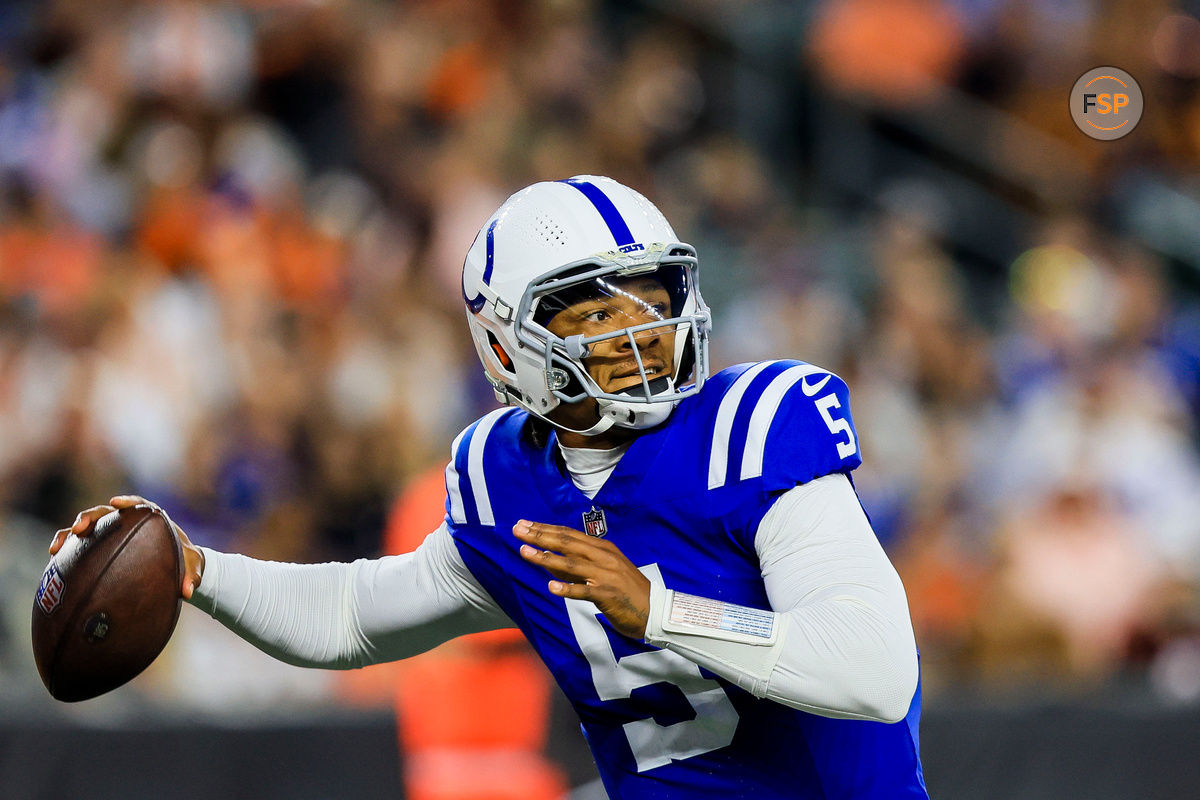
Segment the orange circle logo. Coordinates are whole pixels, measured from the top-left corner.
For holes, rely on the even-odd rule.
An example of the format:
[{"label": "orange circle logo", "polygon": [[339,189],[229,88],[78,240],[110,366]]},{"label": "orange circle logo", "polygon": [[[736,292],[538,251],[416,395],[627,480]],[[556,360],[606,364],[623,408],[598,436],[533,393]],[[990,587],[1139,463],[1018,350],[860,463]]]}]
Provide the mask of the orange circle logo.
[{"label": "orange circle logo", "polygon": [[1143,96],[1139,85],[1128,73],[1118,68],[1105,66],[1095,68],[1083,74],[1075,83],[1070,93],[1070,113],[1077,127],[1091,138],[1105,141],[1118,139],[1128,134],[1137,126],[1143,111]]}]

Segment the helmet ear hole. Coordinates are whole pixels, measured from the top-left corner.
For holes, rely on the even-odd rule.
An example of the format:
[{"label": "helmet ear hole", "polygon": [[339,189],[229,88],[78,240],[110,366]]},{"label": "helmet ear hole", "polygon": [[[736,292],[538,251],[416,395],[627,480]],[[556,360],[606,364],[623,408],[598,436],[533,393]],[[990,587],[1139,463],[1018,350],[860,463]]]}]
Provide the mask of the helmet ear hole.
[{"label": "helmet ear hole", "polygon": [[492,332],[488,330],[487,335],[489,345],[503,369],[510,374],[515,375],[515,370],[512,360],[498,340]]}]

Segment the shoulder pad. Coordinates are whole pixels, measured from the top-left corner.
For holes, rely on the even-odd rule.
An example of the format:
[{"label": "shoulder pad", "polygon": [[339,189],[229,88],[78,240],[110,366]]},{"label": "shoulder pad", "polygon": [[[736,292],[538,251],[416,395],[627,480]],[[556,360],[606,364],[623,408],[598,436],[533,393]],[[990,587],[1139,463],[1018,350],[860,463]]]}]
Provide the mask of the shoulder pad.
[{"label": "shoulder pad", "polygon": [[516,408],[499,408],[489,413],[466,428],[457,436],[451,446],[451,459],[445,471],[447,497],[446,510],[448,522],[457,524],[494,525],[493,511],[484,468],[484,453],[490,439],[502,438],[494,435],[494,430],[507,416],[521,414]]},{"label": "shoulder pad", "polygon": [[707,483],[709,489],[760,477],[768,491],[783,489],[835,472],[847,472],[860,465],[857,437],[850,417],[848,390],[843,380],[827,370],[804,362],[784,360],[742,365],[718,374],[729,378],[713,413],[712,442],[708,460]]}]

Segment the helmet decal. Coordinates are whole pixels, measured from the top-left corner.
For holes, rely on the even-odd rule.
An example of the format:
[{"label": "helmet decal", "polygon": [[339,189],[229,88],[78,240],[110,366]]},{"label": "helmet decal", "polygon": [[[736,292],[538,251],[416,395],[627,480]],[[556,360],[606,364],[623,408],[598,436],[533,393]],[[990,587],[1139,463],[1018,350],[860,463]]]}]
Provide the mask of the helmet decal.
[{"label": "helmet decal", "polygon": [[[483,275],[483,282],[485,286],[489,285],[494,267],[495,255],[494,237],[496,228],[501,218],[498,217],[491,222],[486,231],[486,252],[485,267]],[[481,290],[474,298],[467,298],[464,282],[462,291],[464,300],[473,314],[478,314],[482,309],[486,301]]]},{"label": "helmet decal", "polygon": [[576,178],[572,178],[561,181],[577,189],[583,193],[601,215],[613,236],[619,248],[634,244],[635,240],[626,222],[610,198],[598,187],[593,183]]}]

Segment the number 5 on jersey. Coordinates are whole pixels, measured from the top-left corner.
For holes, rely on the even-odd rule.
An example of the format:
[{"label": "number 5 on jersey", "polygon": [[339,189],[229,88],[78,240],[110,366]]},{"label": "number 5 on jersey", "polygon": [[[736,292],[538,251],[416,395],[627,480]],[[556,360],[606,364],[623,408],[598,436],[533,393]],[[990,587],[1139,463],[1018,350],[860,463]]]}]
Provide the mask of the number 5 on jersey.
[{"label": "number 5 on jersey", "polygon": [[839,458],[847,458],[857,452],[857,445],[853,430],[845,418],[832,416],[830,408],[842,408],[836,395],[832,393],[821,397],[814,401],[818,410],[831,433],[835,435],[845,434],[846,440],[836,442]]},{"label": "number 5 on jersey", "polygon": [[[737,712],[719,682],[702,677],[699,666],[677,654],[666,650],[643,652],[616,658],[595,606],[591,601],[566,599],[569,621],[578,643],[590,666],[592,679],[600,699],[606,701],[630,698],[635,689],[661,682],[667,682],[679,687],[695,711],[696,718],[664,726],[649,718],[625,723],[623,727],[638,768],[641,772],[724,747],[732,742],[738,722]],[[640,569],[652,575],[658,571],[657,564]]]},{"label": "number 5 on jersey", "polygon": [[[830,432],[836,436],[840,434],[845,434],[847,440],[836,442],[839,458],[846,458],[857,453],[857,445],[853,431],[847,420],[840,417],[835,418],[831,412],[832,408],[841,408],[841,404],[835,393],[829,393],[813,401]],[[833,375],[827,374],[813,385],[808,382],[808,375],[801,376],[800,381],[801,390],[805,396],[812,397],[823,389]]]}]

